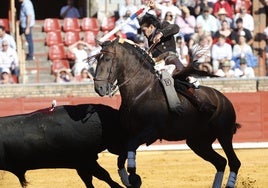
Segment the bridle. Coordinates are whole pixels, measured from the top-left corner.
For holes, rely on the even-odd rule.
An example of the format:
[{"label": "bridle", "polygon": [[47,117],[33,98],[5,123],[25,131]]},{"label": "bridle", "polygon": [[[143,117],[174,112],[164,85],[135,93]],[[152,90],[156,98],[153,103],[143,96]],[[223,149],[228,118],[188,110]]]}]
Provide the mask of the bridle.
[{"label": "bridle", "polygon": [[[136,70],[133,75],[128,77],[125,81],[120,84],[117,83],[112,81],[111,76],[113,68],[114,67],[115,67],[118,61],[116,49],[115,47],[113,52],[108,50],[102,49],[99,54],[95,55],[94,57],[98,59],[104,54],[113,54],[112,63],[111,67],[109,70],[108,77],[104,79],[105,78],[96,77],[95,76],[94,81],[105,81],[109,83],[108,86],[109,84],[108,92],[110,97],[112,97],[119,89],[121,87],[128,84],[130,80],[134,79],[140,70],[141,69]],[[155,72],[156,77],[155,77],[154,81],[149,84],[139,95],[134,98],[134,103],[140,99],[144,94],[151,90],[153,86],[159,78],[159,76],[157,72]],[[151,49],[156,45],[152,45],[149,49]],[[145,61],[144,59],[143,64]],[[148,50],[150,51],[152,50]]]}]

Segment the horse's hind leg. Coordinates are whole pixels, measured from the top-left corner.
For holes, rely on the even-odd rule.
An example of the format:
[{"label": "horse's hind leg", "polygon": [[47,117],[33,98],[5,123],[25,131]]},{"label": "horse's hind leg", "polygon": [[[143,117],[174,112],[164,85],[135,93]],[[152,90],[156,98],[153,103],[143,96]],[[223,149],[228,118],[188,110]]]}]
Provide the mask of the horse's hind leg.
[{"label": "horse's hind leg", "polygon": [[221,188],[224,172],[227,162],[225,158],[220,155],[216,152],[214,150],[212,147],[212,143],[214,142],[208,140],[204,140],[204,138],[199,139],[195,140],[189,139],[187,141],[187,145],[199,156],[205,160],[208,161],[213,164],[217,171],[217,172],[214,179],[213,186],[211,187],[216,188]]},{"label": "horse's hind leg", "polygon": [[241,163],[235,153],[232,144],[232,134],[229,136],[223,136],[218,138],[218,140],[220,143],[228,159],[228,164],[230,168],[230,172],[226,186],[226,188],[234,188],[235,186],[237,176],[239,168],[240,168],[241,164]]}]

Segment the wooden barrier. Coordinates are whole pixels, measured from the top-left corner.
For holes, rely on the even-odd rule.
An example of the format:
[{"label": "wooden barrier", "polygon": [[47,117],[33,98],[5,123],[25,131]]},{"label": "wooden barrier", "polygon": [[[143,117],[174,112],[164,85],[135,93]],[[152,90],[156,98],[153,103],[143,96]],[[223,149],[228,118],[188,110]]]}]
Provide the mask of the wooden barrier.
[{"label": "wooden barrier", "polygon": [[[242,128],[238,130],[237,134],[234,135],[234,142],[268,142],[268,92],[246,92],[242,93],[224,93],[230,99],[234,106],[237,114],[237,122],[241,124]],[[1,116],[5,116],[10,115],[27,113],[32,112],[39,109],[49,107],[54,99],[57,101],[57,105],[73,104],[92,103],[97,104],[97,103],[110,105],[115,108],[119,108],[121,101],[120,95],[116,95],[112,98],[106,97],[93,96],[87,97],[76,97],[72,96],[60,97],[62,96],[54,97],[40,97],[30,98],[26,97],[10,98],[4,98],[0,99],[0,112]]]}]

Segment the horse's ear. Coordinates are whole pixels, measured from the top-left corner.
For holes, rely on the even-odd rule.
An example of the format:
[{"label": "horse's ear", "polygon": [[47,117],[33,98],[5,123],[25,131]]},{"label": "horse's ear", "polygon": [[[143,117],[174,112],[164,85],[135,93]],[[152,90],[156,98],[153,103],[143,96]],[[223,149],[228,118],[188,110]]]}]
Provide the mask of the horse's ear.
[{"label": "horse's ear", "polygon": [[119,42],[120,37],[118,35],[114,41],[117,43]]},{"label": "horse's ear", "polygon": [[95,41],[98,45],[102,46],[103,43],[99,40],[97,39],[95,39]]}]

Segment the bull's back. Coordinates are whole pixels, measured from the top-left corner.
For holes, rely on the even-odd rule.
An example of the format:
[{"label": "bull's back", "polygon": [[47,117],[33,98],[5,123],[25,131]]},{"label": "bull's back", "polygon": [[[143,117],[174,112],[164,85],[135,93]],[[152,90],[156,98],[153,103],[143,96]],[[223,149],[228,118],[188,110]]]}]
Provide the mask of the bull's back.
[{"label": "bull's back", "polygon": [[[1,169],[8,168],[11,166],[24,166],[28,169],[58,167],[64,167],[75,168],[76,166],[83,165],[88,161],[97,157],[97,153],[105,149],[106,149],[103,140],[104,124],[101,118],[108,118],[104,121],[110,121],[108,116],[100,117],[100,113],[96,111],[93,105],[79,106],[68,106],[69,110],[63,106],[58,107],[53,111],[40,111],[28,114],[4,117],[0,118],[0,145],[1,149],[0,166]],[[71,116],[70,113],[77,114],[82,117],[77,119]],[[116,120],[112,119],[111,122]]]}]

